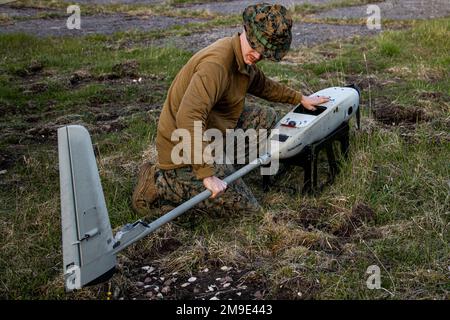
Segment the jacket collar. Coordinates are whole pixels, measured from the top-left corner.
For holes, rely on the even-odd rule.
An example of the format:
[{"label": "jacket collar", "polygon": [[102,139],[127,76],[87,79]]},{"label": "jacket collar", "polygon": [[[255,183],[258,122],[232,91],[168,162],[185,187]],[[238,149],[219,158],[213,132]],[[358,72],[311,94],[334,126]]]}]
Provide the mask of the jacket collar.
[{"label": "jacket collar", "polygon": [[238,33],[233,36],[232,40],[232,44],[238,67],[239,72],[245,75],[249,76],[249,66],[244,62],[241,49],[240,40],[240,33]]}]

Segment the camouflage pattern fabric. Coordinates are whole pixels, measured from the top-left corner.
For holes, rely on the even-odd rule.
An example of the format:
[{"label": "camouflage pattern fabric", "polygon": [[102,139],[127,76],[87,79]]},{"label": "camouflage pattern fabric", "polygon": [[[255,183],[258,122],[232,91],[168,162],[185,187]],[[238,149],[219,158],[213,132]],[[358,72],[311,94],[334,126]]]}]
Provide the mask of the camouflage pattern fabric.
[{"label": "camouflage pattern fabric", "polygon": [[[190,166],[181,168],[169,170],[157,170],[155,183],[158,193],[160,204],[167,204],[175,206],[180,204],[188,200],[194,196],[205,190],[202,181],[197,179]],[[198,204],[195,209],[211,211],[232,211],[236,212],[243,211],[256,211],[260,209],[258,202],[246,184],[240,179],[228,186],[226,192],[214,199],[208,199]],[[215,165],[216,177],[223,178],[234,172],[233,165]]]},{"label": "camouflage pattern fabric", "polygon": [[292,40],[292,19],[288,11],[284,6],[277,4],[273,5],[266,3],[262,3],[249,6],[243,11],[243,20],[247,38],[251,47],[260,53],[264,58],[276,61],[280,61],[287,53],[290,47]]},{"label": "camouflage pattern fabric", "polygon": [[[169,170],[156,169],[155,178],[155,183],[158,194],[159,204],[167,204],[175,206],[184,202],[206,189],[205,188],[202,181],[197,179],[191,167],[190,166]],[[209,199],[197,205],[196,209],[211,211],[227,212],[232,211],[256,211],[260,210],[260,205],[249,188],[241,178],[229,185],[225,193],[215,199]],[[263,106],[253,105],[246,105],[242,114],[239,119],[237,127],[246,130],[250,128],[255,129],[270,129],[277,123],[277,114],[272,108]],[[214,164],[215,175],[222,179],[235,171],[235,166],[228,164]]]},{"label": "camouflage pattern fabric", "polygon": [[236,128],[241,128],[245,130],[250,129],[270,129],[274,127],[278,120],[278,116],[276,112],[273,108],[266,106],[262,106],[256,103],[249,103],[247,102],[241,115],[237,123]]}]

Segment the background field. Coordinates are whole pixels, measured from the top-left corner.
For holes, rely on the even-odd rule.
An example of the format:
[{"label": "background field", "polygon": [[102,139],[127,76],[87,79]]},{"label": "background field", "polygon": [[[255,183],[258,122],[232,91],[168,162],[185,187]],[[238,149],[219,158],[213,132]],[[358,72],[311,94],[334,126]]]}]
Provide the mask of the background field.
[{"label": "background field", "polygon": [[[90,131],[95,147],[102,182],[113,229],[140,218],[132,212],[130,202],[139,166],[143,161],[155,158],[154,142],[159,114],[171,81],[194,52],[220,38],[240,31],[240,13],[250,1],[167,1],[149,0],[81,1],[82,30],[66,29],[66,1],[22,0],[0,6],[0,295],[4,299],[106,299],[109,291],[114,299],[243,299],[448,299],[449,295],[450,85],[450,4],[446,1],[393,0],[377,3],[382,10],[382,30],[369,30],[366,26],[366,0],[281,1],[292,10],[295,22],[293,48],[281,64],[262,61],[260,65],[267,75],[307,94],[331,86],[357,83],[362,89],[362,130],[356,131],[352,122],[350,155],[335,182],[314,196],[302,195],[297,188],[302,183],[302,172],[298,168],[279,179],[269,193],[263,193],[258,172],[245,178],[264,208],[261,214],[238,213],[217,215],[194,211],[171,223],[119,255],[119,271],[109,282],[67,296],[63,289],[59,189],[56,129],[67,124],[83,124]],[[367,269],[371,264],[380,266],[383,290],[370,290],[366,287]],[[293,107],[256,100],[271,105],[281,114]],[[154,219],[169,209],[154,208],[148,219]],[[183,287],[189,277],[196,277],[197,281]]]}]

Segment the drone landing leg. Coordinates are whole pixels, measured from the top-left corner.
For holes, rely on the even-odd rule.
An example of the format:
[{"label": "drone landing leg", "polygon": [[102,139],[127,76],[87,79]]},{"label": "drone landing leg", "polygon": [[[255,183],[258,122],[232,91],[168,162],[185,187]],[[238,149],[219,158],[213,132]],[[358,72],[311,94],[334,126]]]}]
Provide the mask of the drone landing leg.
[{"label": "drone landing leg", "polygon": [[[311,194],[319,191],[323,186],[318,187],[318,158],[320,151],[324,149],[326,150],[330,177],[326,184],[333,183],[335,177],[339,172],[339,161],[337,161],[334,153],[333,144],[335,141],[339,141],[341,151],[345,159],[348,159],[349,145],[349,127],[348,123],[344,123],[329,135],[323,139],[305,147],[302,152],[291,158],[281,160],[281,162],[289,165],[293,165],[302,167],[304,171],[304,175],[302,192]],[[263,176],[263,191],[269,191],[271,184],[270,176]]]}]

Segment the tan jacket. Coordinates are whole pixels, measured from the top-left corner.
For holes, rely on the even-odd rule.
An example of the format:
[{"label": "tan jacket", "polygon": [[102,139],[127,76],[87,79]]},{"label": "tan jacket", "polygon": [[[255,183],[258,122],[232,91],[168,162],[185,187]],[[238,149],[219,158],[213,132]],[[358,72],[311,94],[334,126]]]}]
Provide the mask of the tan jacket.
[{"label": "tan jacket", "polygon": [[[302,97],[301,93],[266,77],[260,69],[255,65],[250,66],[245,64],[241,52],[239,33],[231,37],[227,37],[219,40],[195,54],[179,72],[171,85],[159,119],[156,142],[159,169],[173,169],[187,165],[185,164],[175,165],[171,159],[172,148],[180,142],[171,140],[172,132],[178,128],[187,129],[193,135],[194,121],[202,121],[203,129],[216,128],[225,133],[225,129],[234,129],[244,107],[245,95],[249,93],[273,102],[296,104],[300,103]],[[214,171],[212,166],[203,163],[192,165],[197,178],[201,179],[214,175]],[[192,145],[192,154],[194,149]]]}]

